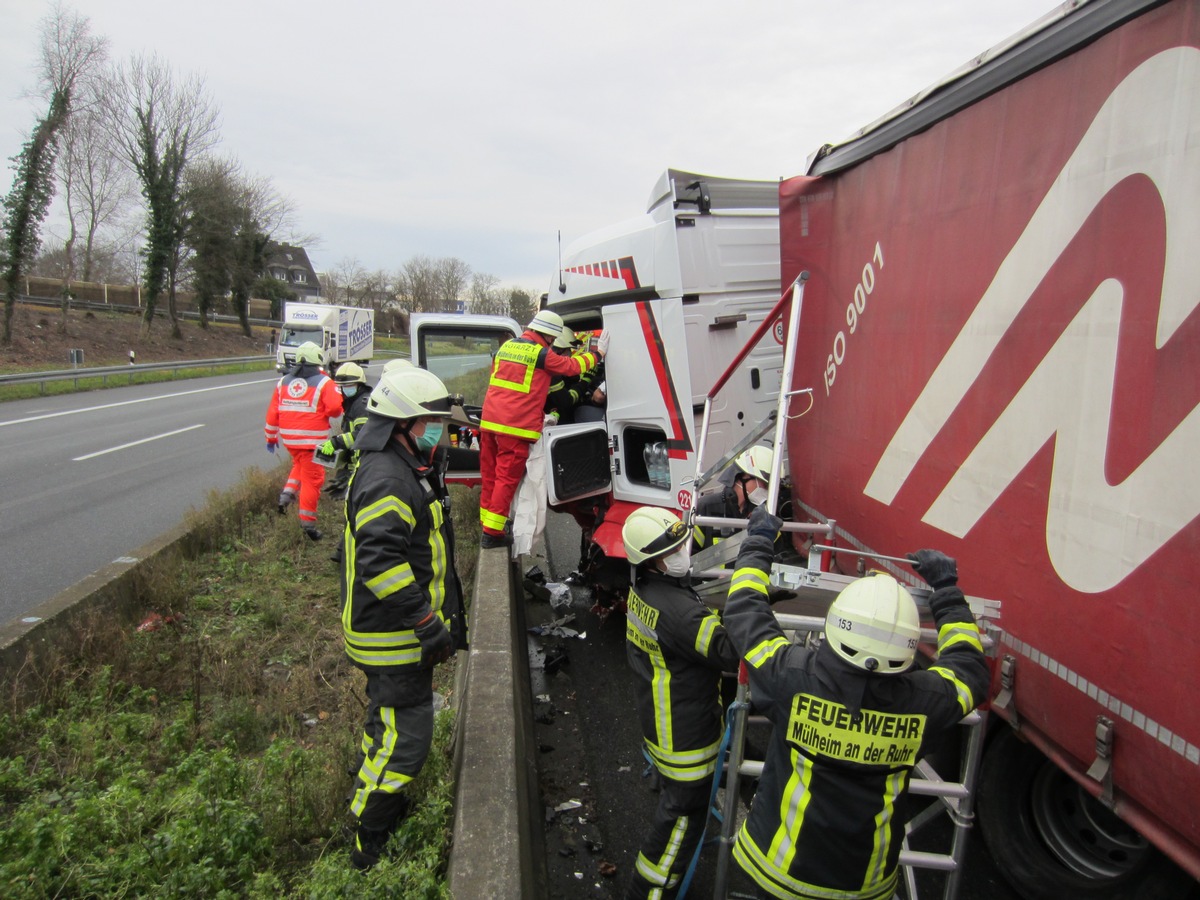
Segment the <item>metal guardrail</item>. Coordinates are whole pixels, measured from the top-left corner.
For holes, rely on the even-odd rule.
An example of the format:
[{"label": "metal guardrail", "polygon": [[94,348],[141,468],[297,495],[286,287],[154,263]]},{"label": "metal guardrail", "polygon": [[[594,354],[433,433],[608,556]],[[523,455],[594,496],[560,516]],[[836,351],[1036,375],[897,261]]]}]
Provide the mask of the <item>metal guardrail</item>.
[{"label": "metal guardrail", "polygon": [[0,375],[0,387],[17,384],[40,383],[44,386],[45,382],[99,378],[102,384],[107,384],[108,377],[128,376],[131,382],[133,376],[141,372],[160,371],[173,371],[195,368],[213,368],[228,365],[250,364],[261,362],[274,362],[274,355],[177,361],[158,363],[136,364],[20,373]]}]

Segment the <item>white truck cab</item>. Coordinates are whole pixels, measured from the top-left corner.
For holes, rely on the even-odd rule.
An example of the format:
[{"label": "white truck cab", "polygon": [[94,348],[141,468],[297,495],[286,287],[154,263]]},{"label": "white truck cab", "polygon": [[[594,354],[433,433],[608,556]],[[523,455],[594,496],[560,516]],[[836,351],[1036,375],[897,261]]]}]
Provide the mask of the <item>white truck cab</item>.
[{"label": "white truck cab", "polygon": [[[603,420],[545,428],[549,504],[574,513],[607,558],[623,558],[619,531],[629,510],[646,504],[686,511],[694,500],[698,422],[707,393],[774,306],[780,295],[777,183],[708,177],[671,169],[656,180],[644,214],[587,235],[568,246],[544,303],[576,331],[605,329],[611,337],[603,372],[607,397]],[[704,466],[709,466],[774,412],[781,381],[783,338],[781,321],[772,340],[763,340],[714,401]],[[445,315],[412,317],[412,359],[442,376],[452,333],[493,352],[502,336],[519,334],[523,325],[497,316]],[[476,402],[481,403],[487,375],[482,375]],[[466,354],[480,360],[478,348]]]}]

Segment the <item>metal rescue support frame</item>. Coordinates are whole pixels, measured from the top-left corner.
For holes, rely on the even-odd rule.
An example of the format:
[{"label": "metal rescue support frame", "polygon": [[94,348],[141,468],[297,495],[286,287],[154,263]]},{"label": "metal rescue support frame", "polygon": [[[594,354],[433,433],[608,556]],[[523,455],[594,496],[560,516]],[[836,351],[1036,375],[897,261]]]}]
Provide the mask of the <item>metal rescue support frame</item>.
[{"label": "metal rescue support frame", "polygon": [[[693,486],[694,496],[742,452],[773,428],[775,453],[766,503],[772,512],[778,508],[782,462],[785,457],[787,410],[791,398],[812,389],[791,390],[804,285],[810,275],[803,271],[782,296],[707,394],[697,452],[697,472]],[[970,830],[974,820],[974,798],[987,714],[976,709],[961,721],[966,730],[957,782],[942,779],[928,759],[918,761],[906,792],[911,795],[935,797],[940,802],[932,803],[907,823],[899,861],[908,898],[918,898],[914,868],[926,868],[947,872],[943,900],[956,900]],[[792,300],[777,410],[706,471],[701,471],[713,399]],[[724,900],[729,876],[730,855],[737,831],[738,784],[740,776],[760,777],[764,762],[744,759],[746,733],[750,709],[748,671],[744,661],[739,666],[737,696],[730,708],[721,754],[726,755],[724,807],[718,809],[715,801],[720,778],[715,778],[710,812],[720,825],[714,900]],[[908,565],[910,560],[832,545],[837,531],[831,518],[822,523],[784,522],[783,531],[813,534],[806,567],[775,564],[770,575],[771,584],[782,589],[815,590],[831,602],[839,591],[858,577],[823,571],[832,552]],[[737,556],[745,531],[698,552],[692,559],[692,575],[710,580],[696,588],[704,599],[726,594],[732,572],[722,567]],[[944,812],[949,815],[954,827],[951,849],[945,854],[909,850],[909,837]],[[824,630],[824,617],[775,614],[782,628],[808,640]],[[747,520],[695,515],[695,503],[688,513],[689,525],[746,529]],[[967,598],[975,614],[986,619],[998,615],[998,602]],[[909,587],[921,610],[927,613],[928,590]],[[699,848],[678,895],[685,896],[699,856]],[[921,641],[937,645],[937,631],[923,628]],[[983,635],[985,649],[995,646],[989,634]],[[826,536],[828,544],[814,543],[817,535]]]}]

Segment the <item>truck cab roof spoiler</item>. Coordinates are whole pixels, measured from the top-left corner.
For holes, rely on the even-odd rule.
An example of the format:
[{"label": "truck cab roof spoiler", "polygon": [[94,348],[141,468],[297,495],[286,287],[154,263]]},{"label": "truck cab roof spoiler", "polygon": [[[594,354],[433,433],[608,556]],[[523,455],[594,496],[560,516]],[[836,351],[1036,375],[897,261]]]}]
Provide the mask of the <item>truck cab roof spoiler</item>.
[{"label": "truck cab roof spoiler", "polygon": [[647,213],[665,202],[671,202],[676,210],[708,214],[715,210],[774,210],[778,208],[778,182],[771,181],[736,179],[711,176],[669,168],[657,180],[647,201]]},{"label": "truck cab roof spoiler", "polygon": [[1026,76],[1168,0],[1069,0],[1003,42],[975,57],[969,62],[838,144],[825,144],[810,157],[805,174],[811,176],[827,175],[848,168],[889,149],[910,136],[926,129],[986,96]]}]

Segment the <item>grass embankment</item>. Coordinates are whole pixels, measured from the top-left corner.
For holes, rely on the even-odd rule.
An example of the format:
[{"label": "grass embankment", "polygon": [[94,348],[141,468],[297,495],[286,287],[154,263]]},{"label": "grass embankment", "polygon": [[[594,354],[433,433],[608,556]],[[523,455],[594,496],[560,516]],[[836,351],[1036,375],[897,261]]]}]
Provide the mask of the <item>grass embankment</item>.
[{"label": "grass embankment", "polygon": [[[218,897],[448,897],[444,875],[450,835],[452,710],[438,712],[434,749],[413,791],[417,809],[391,840],[388,857],[367,876],[351,871],[347,859],[352,821],[346,806],[353,779],[345,771],[353,760],[365,711],[364,676],[346,662],[341,643],[337,574],[329,556],[340,533],[341,505],[323,498],[320,519],[328,538],[315,544],[303,537],[294,516],[280,517],[273,510],[283,471],[250,471],[239,487],[217,496],[194,517],[193,530],[209,550],[149,573],[139,591],[147,628],[97,615],[79,628],[75,645],[8,675],[0,720],[0,893],[7,898],[171,896]],[[454,515],[459,544],[458,567],[469,596],[475,567],[477,499],[466,489],[454,488]],[[450,695],[454,667],[439,667],[434,690]]]}]

